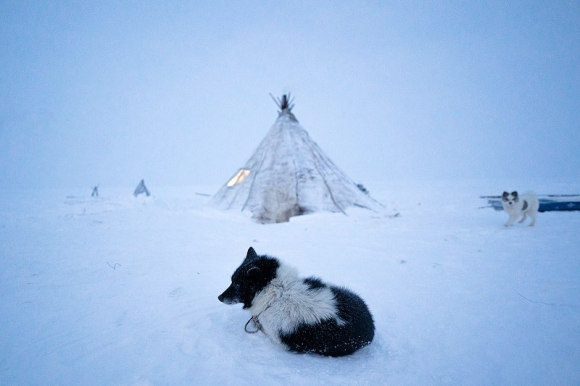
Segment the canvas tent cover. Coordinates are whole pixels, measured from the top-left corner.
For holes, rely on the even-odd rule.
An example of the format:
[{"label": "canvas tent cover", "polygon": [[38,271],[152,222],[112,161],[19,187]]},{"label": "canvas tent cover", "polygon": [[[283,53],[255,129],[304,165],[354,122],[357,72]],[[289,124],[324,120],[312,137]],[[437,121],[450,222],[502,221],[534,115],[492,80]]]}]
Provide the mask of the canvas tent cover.
[{"label": "canvas tent cover", "polygon": [[327,157],[298,122],[291,110],[293,106],[285,95],[278,102],[280,109],[278,118],[247,163],[235,173],[210,201],[210,205],[217,208],[249,211],[256,220],[263,223],[274,223],[288,221],[289,217],[323,211],[344,213],[348,207],[362,207],[381,214],[385,208],[363,191]]}]

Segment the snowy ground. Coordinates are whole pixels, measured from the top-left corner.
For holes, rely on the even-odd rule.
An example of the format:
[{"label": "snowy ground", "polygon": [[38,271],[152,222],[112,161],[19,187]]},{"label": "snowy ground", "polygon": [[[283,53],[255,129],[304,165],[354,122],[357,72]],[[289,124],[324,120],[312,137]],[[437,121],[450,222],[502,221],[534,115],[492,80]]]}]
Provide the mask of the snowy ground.
[{"label": "snowy ground", "polygon": [[[567,385],[580,384],[580,212],[540,213],[536,226],[503,227],[508,215],[487,208],[479,195],[500,193],[507,189],[534,189],[539,193],[580,193],[580,184],[555,184],[517,186],[480,182],[442,183],[367,184],[373,196],[401,215],[396,218],[379,218],[361,210],[350,210],[349,215],[321,214],[293,218],[288,224],[256,225],[243,215],[203,209],[208,198],[194,192],[214,193],[219,186],[183,190],[151,188],[154,197],[134,199],[131,190],[109,192],[101,186],[101,199],[90,199],[88,191],[0,192],[0,385],[58,384],[63,385],[201,385],[306,384],[343,385],[414,384],[491,385]],[[376,341],[354,355],[342,359],[287,353],[259,333],[252,335],[243,332],[249,315],[239,306],[226,306],[217,300],[249,246],[293,264],[302,275],[317,275],[330,282],[350,287],[364,298],[374,315],[377,328]]]}]

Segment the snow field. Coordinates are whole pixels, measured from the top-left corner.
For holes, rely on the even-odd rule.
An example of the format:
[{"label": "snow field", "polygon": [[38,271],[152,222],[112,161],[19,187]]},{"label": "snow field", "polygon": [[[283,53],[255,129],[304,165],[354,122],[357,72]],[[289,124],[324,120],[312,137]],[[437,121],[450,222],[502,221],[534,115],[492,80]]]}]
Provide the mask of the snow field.
[{"label": "snow field", "polygon": [[[580,383],[580,247],[578,243],[579,212],[540,213],[535,228],[519,224],[505,229],[507,214],[480,207],[486,203],[477,196],[510,188],[486,182],[406,183],[369,185],[372,195],[400,216],[384,219],[364,210],[349,210],[347,215],[323,213],[293,218],[287,223],[268,225],[254,224],[246,215],[205,209],[207,198],[194,193],[215,191],[215,187],[183,190],[152,188],[153,197],[135,199],[127,192],[101,190],[102,198],[91,199],[88,192],[4,192],[0,207],[0,365],[0,384],[104,384],[127,385],[192,384],[206,385],[293,384],[375,385],[380,384],[536,384],[567,385]],[[250,245],[259,253],[274,255],[296,267],[303,276],[316,275],[331,283],[348,287],[363,297],[374,315],[377,331],[374,343],[347,358],[333,358],[287,353],[260,334],[246,334],[243,327],[250,315],[239,306],[226,306],[217,300]],[[548,184],[534,188],[539,192],[573,193],[580,189],[577,184]]]}]

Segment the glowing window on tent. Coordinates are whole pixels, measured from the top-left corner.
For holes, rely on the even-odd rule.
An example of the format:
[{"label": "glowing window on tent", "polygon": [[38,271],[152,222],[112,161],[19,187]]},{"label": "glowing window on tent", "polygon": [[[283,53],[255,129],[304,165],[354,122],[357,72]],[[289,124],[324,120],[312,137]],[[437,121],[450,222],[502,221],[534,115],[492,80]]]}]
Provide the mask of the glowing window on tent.
[{"label": "glowing window on tent", "polygon": [[249,174],[251,170],[245,169],[240,169],[236,175],[227,183],[227,186],[230,187],[241,184]]}]

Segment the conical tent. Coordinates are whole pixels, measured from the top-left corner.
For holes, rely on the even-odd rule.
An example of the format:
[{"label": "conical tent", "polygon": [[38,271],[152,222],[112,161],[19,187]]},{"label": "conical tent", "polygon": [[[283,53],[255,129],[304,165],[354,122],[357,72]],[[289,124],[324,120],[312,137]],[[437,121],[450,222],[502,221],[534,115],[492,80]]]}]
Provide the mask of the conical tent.
[{"label": "conical tent", "polygon": [[285,94],[277,103],[280,109],[278,118],[247,163],[235,173],[232,177],[210,200],[209,205],[216,208],[249,211],[259,223],[275,223],[288,221],[290,217],[322,211],[345,213],[346,209],[353,206],[364,208],[380,213],[384,212],[384,207],[359,187],[327,157],[302,127],[292,112],[293,104]]}]

